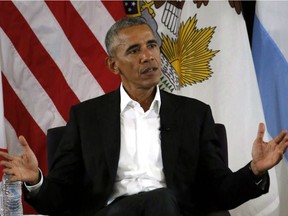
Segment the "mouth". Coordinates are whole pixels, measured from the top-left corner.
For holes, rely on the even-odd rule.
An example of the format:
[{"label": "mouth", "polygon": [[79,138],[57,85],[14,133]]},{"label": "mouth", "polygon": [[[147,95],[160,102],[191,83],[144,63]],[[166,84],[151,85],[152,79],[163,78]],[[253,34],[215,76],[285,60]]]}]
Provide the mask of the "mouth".
[{"label": "mouth", "polygon": [[154,66],[150,67],[143,68],[140,72],[140,74],[148,74],[153,73],[158,70],[158,67]]}]

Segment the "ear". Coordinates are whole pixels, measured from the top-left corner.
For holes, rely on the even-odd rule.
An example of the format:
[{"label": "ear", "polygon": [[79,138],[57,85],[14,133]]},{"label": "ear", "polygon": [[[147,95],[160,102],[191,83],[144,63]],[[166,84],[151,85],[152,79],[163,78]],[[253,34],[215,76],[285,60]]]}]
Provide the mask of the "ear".
[{"label": "ear", "polygon": [[119,69],[115,60],[116,59],[110,56],[109,56],[107,57],[106,57],[105,61],[106,65],[112,73],[116,74],[117,76],[119,73]]}]

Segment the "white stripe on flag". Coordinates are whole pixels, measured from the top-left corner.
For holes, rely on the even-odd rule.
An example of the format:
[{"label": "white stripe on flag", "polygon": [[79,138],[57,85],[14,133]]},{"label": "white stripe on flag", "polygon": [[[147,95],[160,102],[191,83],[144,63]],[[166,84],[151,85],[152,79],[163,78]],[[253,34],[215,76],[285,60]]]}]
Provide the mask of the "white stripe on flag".
[{"label": "white stripe on flag", "polygon": [[[0,54],[0,149],[7,149],[7,145],[5,133],[4,120],[4,115],[3,98],[3,94],[2,79],[2,75],[1,70],[2,72],[1,64],[2,66],[2,62],[1,51]],[[0,51],[1,49],[1,44],[0,42]]]},{"label": "white stripe on flag", "polygon": [[[6,138],[7,143],[9,143],[10,145],[8,145],[8,152],[13,155],[20,155],[22,151],[22,149],[19,142],[18,137],[14,129],[7,119],[5,117],[4,121],[5,129],[5,134],[7,138]],[[13,145],[11,145],[12,144],[13,142]]]},{"label": "white stripe on flag", "polygon": [[5,53],[6,54],[1,56],[3,64],[2,66],[3,72],[9,83],[28,111],[32,117],[37,123],[44,133],[46,134],[48,127],[59,125],[63,125],[67,123],[66,122],[59,113],[53,102],[39,83],[25,63],[19,55],[14,47],[12,43],[2,29],[0,29],[1,45],[1,54]]},{"label": "white stripe on flag", "polygon": [[72,4],[78,12],[84,21],[89,27],[99,42],[102,46],[104,50],[106,50],[105,45],[105,36],[108,30],[115,22],[115,21],[106,8],[100,1],[93,1],[88,4],[84,2],[78,1],[71,1]]},{"label": "white stripe on flag", "polygon": [[[70,87],[77,96],[80,101],[83,101],[96,96],[102,95],[104,92],[101,87],[80,58],[71,45],[57,21],[45,3],[46,2],[34,2],[32,5],[29,1],[27,2],[18,2],[13,2],[26,20],[41,43],[57,65],[63,74],[65,79]],[[45,23],[45,29],[43,29],[43,23]],[[29,10],[26,8],[29,7]],[[45,30],[49,30],[48,32]]]}]

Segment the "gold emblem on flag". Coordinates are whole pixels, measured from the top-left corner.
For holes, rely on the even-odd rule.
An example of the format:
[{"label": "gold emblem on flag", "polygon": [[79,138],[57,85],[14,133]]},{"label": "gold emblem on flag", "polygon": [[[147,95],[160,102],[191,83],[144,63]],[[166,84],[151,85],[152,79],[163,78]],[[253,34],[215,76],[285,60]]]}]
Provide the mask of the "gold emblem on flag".
[{"label": "gold emblem on flag", "polygon": [[[215,50],[209,49],[209,45],[214,34],[216,27],[197,28],[197,23],[196,14],[185,21],[180,22],[180,17],[185,1],[154,1],[139,0],[135,1],[124,1],[126,10],[130,11],[128,16],[141,16],[149,23],[151,27],[156,33],[157,40],[161,45],[161,53],[162,71],[161,80],[159,84],[160,89],[164,89],[170,91],[178,90],[184,87],[191,86],[209,79],[212,76],[213,72],[210,65],[211,59],[221,50]],[[197,9],[204,2],[200,1],[197,4]],[[171,32],[164,35],[165,28]],[[161,17],[160,21],[155,19],[157,15]],[[162,25],[159,29],[159,24]],[[132,14],[131,11],[135,11]]]},{"label": "gold emblem on flag", "polygon": [[182,22],[179,29],[177,38],[173,39],[168,36],[165,36],[162,32],[162,42],[161,51],[175,70],[177,74],[179,82],[179,87],[184,87],[188,85],[192,85],[206,80],[211,77],[212,71],[209,64],[212,59],[218,51],[214,51],[208,48],[210,42],[215,30],[215,27],[208,27],[201,29],[197,29],[196,24],[197,24],[196,15],[192,19],[191,17],[185,22],[187,23]]}]

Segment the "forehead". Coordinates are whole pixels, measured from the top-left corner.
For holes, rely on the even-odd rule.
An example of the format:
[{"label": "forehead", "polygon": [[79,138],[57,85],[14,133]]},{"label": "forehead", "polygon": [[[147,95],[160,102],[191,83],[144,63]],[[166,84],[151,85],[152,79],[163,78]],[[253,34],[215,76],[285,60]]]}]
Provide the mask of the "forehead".
[{"label": "forehead", "polygon": [[118,32],[118,35],[115,46],[129,46],[135,44],[145,43],[150,40],[153,39],[155,39],[155,37],[152,31],[149,26],[148,26],[144,24],[143,25],[139,25],[130,27],[123,29]]}]

